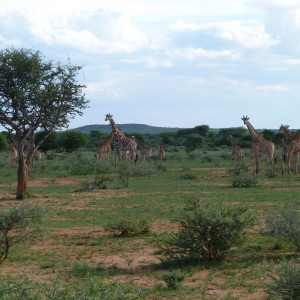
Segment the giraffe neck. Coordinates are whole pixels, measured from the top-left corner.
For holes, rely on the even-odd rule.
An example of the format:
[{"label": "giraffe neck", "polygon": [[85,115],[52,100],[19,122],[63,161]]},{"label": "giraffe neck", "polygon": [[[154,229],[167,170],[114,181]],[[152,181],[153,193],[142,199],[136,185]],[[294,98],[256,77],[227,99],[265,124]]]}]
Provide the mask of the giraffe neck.
[{"label": "giraffe neck", "polygon": [[292,134],[288,128],[289,127],[283,126],[282,129],[283,134],[285,138],[292,138]]},{"label": "giraffe neck", "polygon": [[248,129],[253,140],[256,141],[263,139],[265,139],[257,132],[249,121],[246,121],[246,125]]}]

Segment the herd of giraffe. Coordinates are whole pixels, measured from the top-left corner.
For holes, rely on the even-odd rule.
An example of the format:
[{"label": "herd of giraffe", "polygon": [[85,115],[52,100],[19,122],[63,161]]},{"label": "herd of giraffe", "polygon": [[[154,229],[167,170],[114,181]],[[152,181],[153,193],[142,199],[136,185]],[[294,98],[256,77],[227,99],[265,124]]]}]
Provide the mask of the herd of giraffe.
[{"label": "herd of giraffe", "polygon": [[[107,114],[105,120],[110,122],[112,129],[111,133],[98,147],[95,155],[98,160],[101,160],[102,156],[105,155],[106,160],[109,160],[111,149],[111,144],[113,144],[115,155],[115,165],[117,160],[126,159],[136,162],[137,158],[136,150],[139,150],[140,154],[140,161],[149,161],[149,163],[152,161],[154,149],[144,144],[135,137],[136,136],[126,137],[125,135],[117,125],[114,120],[112,114]],[[165,159],[165,151],[163,148],[162,141],[161,139],[159,150],[160,159],[161,165]]]},{"label": "herd of giraffe", "polygon": [[[111,114],[107,114],[105,120],[110,122],[112,129],[110,134],[98,147],[95,156],[100,161],[104,155],[107,161],[109,160],[111,149],[111,144],[113,144],[115,155],[115,165],[117,160],[126,159],[136,162],[137,158],[136,150],[139,150],[140,154],[140,160],[151,162],[153,158],[152,156],[154,151],[151,147],[147,146],[137,139],[135,136],[127,137],[116,124]],[[282,141],[282,152],[281,156],[282,162],[282,175],[284,172],[284,164],[287,164],[288,168],[288,174],[291,174],[291,164],[293,164],[295,174],[298,174],[298,165],[300,149],[300,129],[295,133],[290,132],[288,125],[281,125],[279,130],[283,132],[284,137]],[[275,151],[275,143],[264,138],[261,134],[257,132],[249,121],[249,117],[244,116],[241,118],[247,127],[252,139],[253,144],[250,151],[251,157],[255,162],[257,174],[259,171],[259,154],[263,153],[267,154],[269,160],[272,168],[272,174],[274,174],[275,162],[276,162]],[[237,160],[243,160],[243,149],[235,143],[233,138],[230,134],[228,137],[232,147],[232,159]],[[16,147],[12,145],[9,153],[12,168],[16,167],[16,165],[18,154]],[[160,164],[162,164],[166,158],[166,154],[163,145],[163,140],[160,138],[159,151]],[[42,155],[40,151],[36,150],[34,154],[34,159],[39,160],[41,159]]]},{"label": "herd of giraffe", "polygon": [[[294,171],[296,175],[298,172],[298,164],[300,148],[300,130],[293,134],[289,129],[289,125],[281,125],[279,130],[283,132],[284,137],[282,141],[282,152],[281,156],[282,162],[282,174],[284,174],[284,165],[287,164],[288,166],[288,174],[291,174],[291,163],[295,164],[294,165]],[[251,136],[253,143],[251,149],[251,158],[255,159],[256,169],[256,173],[260,172],[259,171],[259,153],[266,153],[271,164],[272,170],[272,174],[274,174],[275,162],[276,162],[275,151],[275,144],[272,142],[266,139],[260,134],[257,132],[249,121],[249,117],[243,116],[242,120],[247,127]],[[233,152],[237,153],[237,147],[233,148]]]},{"label": "herd of giraffe", "polygon": [[[100,161],[103,154],[108,161],[111,150],[111,143],[113,144],[115,153],[115,164],[117,159],[119,160],[129,158],[134,162],[136,159],[136,150],[138,149],[141,155],[140,159],[151,161],[152,159],[152,154],[154,150],[150,147],[145,145],[134,136],[128,137],[118,128],[111,114],[107,114],[105,120],[110,122],[112,129],[111,134],[99,146],[96,153],[96,158]],[[266,153],[271,164],[272,174],[274,173],[276,159],[275,154],[275,143],[264,138],[261,134],[257,132],[249,121],[249,117],[243,115],[242,120],[247,127],[251,136],[253,143],[251,147],[251,157],[255,162],[256,169],[255,172],[259,173],[259,153]],[[296,175],[298,172],[298,166],[300,147],[300,130],[293,134],[289,129],[289,125],[281,125],[279,130],[281,130],[284,136],[282,150],[282,175],[284,172],[284,164],[287,164],[288,168],[288,173],[291,174],[291,164],[295,165],[294,168]],[[235,143],[233,138],[230,134],[228,137],[232,147],[232,159],[237,160],[242,160],[244,155],[243,153],[243,149]],[[161,165],[166,158],[166,154],[163,145],[163,140],[160,138],[159,150],[159,154]]]}]

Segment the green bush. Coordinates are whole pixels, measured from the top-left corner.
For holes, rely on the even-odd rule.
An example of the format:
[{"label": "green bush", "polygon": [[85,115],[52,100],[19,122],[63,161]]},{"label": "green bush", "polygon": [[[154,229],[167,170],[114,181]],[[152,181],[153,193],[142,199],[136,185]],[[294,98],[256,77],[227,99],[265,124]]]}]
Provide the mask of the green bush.
[{"label": "green bush", "polygon": [[103,189],[107,189],[107,183],[113,180],[111,178],[103,177],[103,176],[99,178],[94,178],[93,180],[89,180],[85,182],[82,183],[79,188],[74,191],[78,192],[82,192],[96,190]]},{"label": "green bush", "polygon": [[181,171],[181,172],[180,178],[182,179],[189,180],[196,180],[197,178],[197,176],[193,174],[189,168],[183,167]]},{"label": "green bush", "polygon": [[184,212],[178,221],[179,231],[169,237],[161,248],[160,254],[162,254],[161,262],[188,261],[217,261],[222,260],[233,247],[241,244],[244,239],[244,229],[253,224],[254,218],[247,212],[247,208],[239,206],[238,207],[226,205],[222,203],[205,202],[200,204],[192,211]]},{"label": "green bush", "polygon": [[300,300],[300,269],[299,260],[293,260],[291,261],[285,261],[277,265],[273,264],[264,268],[263,268],[267,276],[271,280],[267,280],[264,285],[266,292],[270,295],[279,297],[279,299],[288,300]]},{"label": "green bush", "polygon": [[169,273],[165,273],[162,275],[162,279],[164,280],[166,284],[168,289],[172,289],[173,290],[178,288],[180,284],[184,279],[185,278],[184,274],[176,272],[171,272]]},{"label": "green bush", "polygon": [[246,174],[242,174],[234,176],[233,175],[232,182],[232,186],[235,187],[247,187],[245,188],[253,187],[259,184],[259,180],[257,177],[257,176],[245,173]]},{"label": "green bush", "polygon": [[12,247],[18,244],[23,244],[27,242],[32,241],[40,237],[41,231],[40,225],[41,221],[45,214],[45,212],[39,205],[31,206],[28,204],[24,204],[12,207],[8,209],[4,210],[0,213],[0,262],[6,259],[8,255],[11,248]]},{"label": "green bush", "polygon": [[144,234],[148,232],[149,232],[150,226],[148,222],[144,220],[122,220],[116,223],[111,223],[106,225],[105,228],[107,230],[114,236],[119,237],[126,237],[140,235]]},{"label": "green bush", "polygon": [[300,202],[293,202],[295,203],[290,203],[282,205],[280,207],[272,209],[266,212],[265,225],[261,232],[266,235],[272,236],[281,240],[289,243],[296,247],[296,251],[300,251]]}]

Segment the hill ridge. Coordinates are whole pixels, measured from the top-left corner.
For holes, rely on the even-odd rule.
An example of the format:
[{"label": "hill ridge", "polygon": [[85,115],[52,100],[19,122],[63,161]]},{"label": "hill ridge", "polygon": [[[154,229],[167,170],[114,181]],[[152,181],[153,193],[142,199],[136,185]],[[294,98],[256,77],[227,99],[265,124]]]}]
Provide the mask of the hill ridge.
[{"label": "hill ridge", "polygon": [[[172,127],[165,127],[153,126],[144,124],[130,123],[125,123],[123,124],[118,124],[118,127],[123,131],[129,133],[154,134],[158,134],[164,132],[176,132],[181,129],[185,129],[186,128]],[[86,125],[71,129],[71,130],[78,131],[84,133],[88,133],[92,131],[100,131],[106,133],[110,133],[111,131],[111,125],[109,124],[94,124],[90,125]]]}]

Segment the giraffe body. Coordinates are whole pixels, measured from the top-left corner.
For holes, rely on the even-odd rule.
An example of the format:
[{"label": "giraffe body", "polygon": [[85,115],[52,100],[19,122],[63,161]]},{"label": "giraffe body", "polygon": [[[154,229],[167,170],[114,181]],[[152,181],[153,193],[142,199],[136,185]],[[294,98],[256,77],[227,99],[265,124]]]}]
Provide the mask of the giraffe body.
[{"label": "giraffe body", "polygon": [[232,159],[237,160],[242,160],[243,158],[243,149],[239,146],[235,144],[232,136],[230,135],[229,134],[229,139],[231,143],[232,147]]},{"label": "giraffe body", "polygon": [[117,126],[117,125],[113,119],[111,114],[107,114],[105,120],[105,121],[109,121],[112,127],[112,130],[114,134],[113,143],[115,155],[115,165],[116,163],[117,156],[119,161],[121,160],[121,156],[122,152],[130,151],[129,152],[131,161],[134,161],[136,157],[136,153],[135,152],[137,148],[137,144],[133,139],[126,137],[124,133]]},{"label": "giraffe body", "polygon": [[249,121],[249,119],[247,116],[243,116],[242,120],[247,127],[251,136],[253,143],[251,149],[251,154],[255,160],[256,168],[256,174],[260,173],[259,172],[259,154],[262,153],[266,153],[268,157],[271,164],[272,170],[272,174],[274,174],[275,162],[276,161],[275,154],[275,145],[274,143],[270,141],[265,139],[262,135],[257,132]]},{"label": "giraffe body", "polygon": [[11,162],[11,167],[14,168],[16,167],[17,159],[18,155],[17,148],[13,145],[11,145],[9,153],[9,155]]},{"label": "giraffe body", "polygon": [[163,162],[166,158],[165,149],[164,151],[163,144],[163,140],[161,137],[160,142],[159,149],[160,163],[162,164]]},{"label": "giraffe body", "polygon": [[295,165],[294,166],[294,171],[296,175],[298,172],[299,153],[300,151],[300,131],[298,131],[294,134],[290,132],[289,127],[288,125],[281,125],[279,129],[283,132],[284,137],[283,141],[282,154],[282,174],[284,174],[284,163],[287,163],[288,167],[288,174],[291,174],[291,164]]},{"label": "giraffe body", "polygon": [[141,158],[140,156],[140,160],[144,160],[142,161],[148,160],[150,163],[152,159],[152,155],[153,151],[151,147],[145,145],[135,137],[134,136],[130,137],[133,138],[137,144],[137,148],[140,152]]},{"label": "giraffe body", "polygon": [[95,155],[97,159],[101,161],[103,155],[105,156],[106,160],[109,160],[109,158],[111,150],[111,144],[113,140],[114,136],[114,132],[112,131],[111,133],[98,147]]}]

